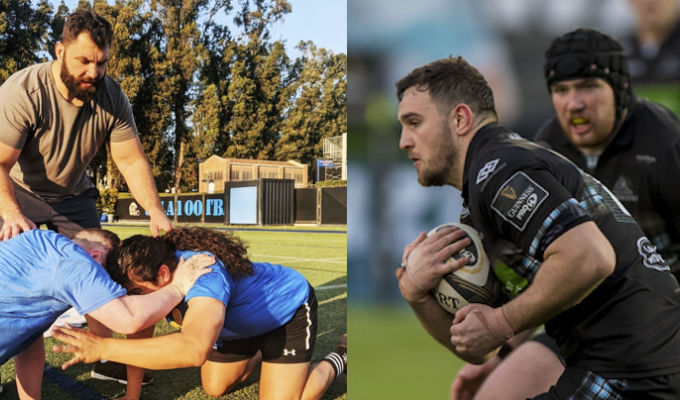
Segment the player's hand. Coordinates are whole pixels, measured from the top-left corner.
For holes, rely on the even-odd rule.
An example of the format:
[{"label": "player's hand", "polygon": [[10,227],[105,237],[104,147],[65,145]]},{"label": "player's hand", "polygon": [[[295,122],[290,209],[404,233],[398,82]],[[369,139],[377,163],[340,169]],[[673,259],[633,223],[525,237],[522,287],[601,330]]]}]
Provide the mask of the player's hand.
[{"label": "player's hand", "polygon": [[166,233],[174,229],[174,225],[162,211],[158,213],[150,213],[150,218],[149,229],[153,237],[158,237],[160,230],[165,231]]},{"label": "player's hand", "polygon": [[482,384],[493,370],[503,361],[497,357],[493,357],[492,359],[481,365],[469,364],[464,365],[459,371],[452,384],[451,391],[451,400],[473,400],[475,396]]},{"label": "player's hand", "polygon": [[212,271],[208,267],[215,264],[215,257],[205,254],[197,254],[185,261],[184,258],[180,258],[180,260],[174,275],[172,283],[174,285],[179,289],[180,293],[184,296],[193,285],[199,277]]},{"label": "player's hand", "polygon": [[116,400],[140,400],[137,398],[127,394],[123,397],[115,399]]},{"label": "player's hand", "polygon": [[0,241],[7,240],[17,236],[22,232],[25,232],[29,230],[36,229],[37,227],[33,222],[27,219],[23,214],[19,213],[15,215],[7,215],[3,217],[3,224],[0,230]]},{"label": "player's hand", "polygon": [[459,355],[466,360],[484,360],[496,349],[514,335],[512,328],[503,314],[502,307],[496,308],[480,304],[471,304],[456,312],[450,331],[451,336],[450,340]]},{"label": "player's hand", "polygon": [[452,272],[463,267],[469,260],[465,257],[456,260],[451,257],[471,243],[470,239],[466,237],[464,231],[455,227],[441,230],[427,237],[423,231],[414,241],[404,249],[402,260],[402,273],[397,273],[402,294],[407,301],[417,301],[425,296],[430,289],[434,288],[445,274]]},{"label": "player's hand", "polygon": [[74,357],[70,360],[62,365],[62,369],[66,369],[78,363],[92,363],[102,359],[100,352],[103,343],[103,339],[90,331],[78,328],[74,328],[67,324],[63,328],[56,326],[52,328],[52,336],[57,339],[67,344],[65,345],[56,345],[52,347],[53,352],[60,353],[73,353]]}]

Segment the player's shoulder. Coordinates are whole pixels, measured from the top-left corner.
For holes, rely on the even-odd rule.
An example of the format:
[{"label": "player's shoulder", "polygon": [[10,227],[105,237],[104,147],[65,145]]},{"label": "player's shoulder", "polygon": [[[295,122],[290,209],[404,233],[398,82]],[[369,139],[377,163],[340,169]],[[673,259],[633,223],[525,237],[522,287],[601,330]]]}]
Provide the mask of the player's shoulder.
[{"label": "player's shoulder", "polygon": [[644,99],[637,99],[633,110],[630,117],[624,127],[627,129],[633,129],[635,137],[654,144],[655,147],[662,143],[666,144],[675,143],[680,140],[680,119],[673,111],[658,103]]},{"label": "player's shoulder", "polygon": [[104,76],[100,90],[97,91],[97,97],[98,101],[102,106],[106,106],[107,103],[113,106],[114,108],[121,103],[122,99],[127,101],[127,98],[120,84],[114,79],[107,75]]},{"label": "player's shoulder", "polygon": [[20,70],[11,75],[3,85],[6,90],[21,90],[30,95],[39,91],[53,79],[51,76],[51,62],[36,64]]},{"label": "player's shoulder", "polygon": [[536,160],[545,149],[513,132],[508,131],[506,134],[498,135],[483,145],[474,155],[470,164],[469,177],[470,184],[482,193],[489,182],[507,179],[515,173],[535,166]]},{"label": "player's shoulder", "polygon": [[544,123],[537,131],[535,135],[533,140],[536,142],[544,142],[548,143],[552,145],[561,141],[564,139],[564,134],[558,120],[556,116],[553,116]]}]

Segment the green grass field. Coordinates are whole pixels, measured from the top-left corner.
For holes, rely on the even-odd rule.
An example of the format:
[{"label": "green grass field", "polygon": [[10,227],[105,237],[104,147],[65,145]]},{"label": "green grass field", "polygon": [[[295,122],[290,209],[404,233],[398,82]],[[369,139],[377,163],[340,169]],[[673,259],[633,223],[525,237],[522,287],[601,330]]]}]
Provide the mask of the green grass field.
[{"label": "green grass field", "polygon": [[[312,363],[316,362],[332,350],[340,336],[347,332],[347,273],[346,262],[347,234],[334,234],[287,232],[277,232],[270,230],[249,230],[235,233],[249,243],[249,252],[252,261],[263,261],[285,265],[301,272],[315,288],[319,303],[318,318],[319,329]],[[77,365],[63,372],[60,367],[71,355],[55,354],[49,350],[57,341],[50,338],[46,340],[47,356],[45,377],[42,390],[43,398],[51,400],[115,399],[125,394],[125,387],[117,383],[95,380],[90,377],[91,364]],[[198,400],[217,399],[207,395],[201,388],[199,367],[164,371],[150,371],[156,382],[142,389],[142,400],[175,400],[183,399]],[[232,392],[218,399],[258,399],[259,367],[249,378]],[[16,400],[17,396],[13,360],[1,366],[3,392],[0,396],[3,400]],[[328,390],[323,399],[347,399],[347,380],[343,374]],[[122,238],[137,234],[150,234],[147,228],[110,225],[104,227],[113,230]],[[156,335],[171,333],[175,329],[163,321],[156,326]],[[338,230],[311,227],[304,230]],[[292,227],[291,231],[300,230]]]},{"label": "green grass field", "polygon": [[398,308],[383,308],[367,307],[351,302],[348,310],[349,324],[352,340],[352,375],[351,396],[352,400],[396,399],[448,399],[450,394],[450,385],[457,372],[464,363],[429,336],[408,307]]}]

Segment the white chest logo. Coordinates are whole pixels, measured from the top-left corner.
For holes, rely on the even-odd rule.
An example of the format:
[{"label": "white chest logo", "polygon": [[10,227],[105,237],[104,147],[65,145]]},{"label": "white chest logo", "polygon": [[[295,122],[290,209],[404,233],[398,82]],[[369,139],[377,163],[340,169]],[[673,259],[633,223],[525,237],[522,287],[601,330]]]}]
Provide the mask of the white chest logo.
[{"label": "white chest logo", "polygon": [[495,159],[486,163],[479,171],[477,177],[476,184],[478,184],[486,179],[495,169],[499,161],[499,159]]}]

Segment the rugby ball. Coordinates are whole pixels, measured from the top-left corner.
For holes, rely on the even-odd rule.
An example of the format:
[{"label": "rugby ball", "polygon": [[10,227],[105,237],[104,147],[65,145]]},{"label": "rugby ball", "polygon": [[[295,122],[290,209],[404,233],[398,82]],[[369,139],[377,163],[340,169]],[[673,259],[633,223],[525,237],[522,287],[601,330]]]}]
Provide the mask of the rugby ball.
[{"label": "rugby ball", "polygon": [[429,232],[428,236],[448,227],[456,227],[465,231],[466,236],[470,238],[472,243],[451,257],[457,259],[465,256],[469,256],[469,262],[461,269],[445,275],[436,287],[432,289],[431,293],[444,310],[453,315],[460,309],[471,303],[478,303],[496,307],[503,304],[504,296],[501,283],[493,272],[488,258],[484,250],[482,242],[476,229],[468,225],[460,223],[448,223],[436,227]]}]

